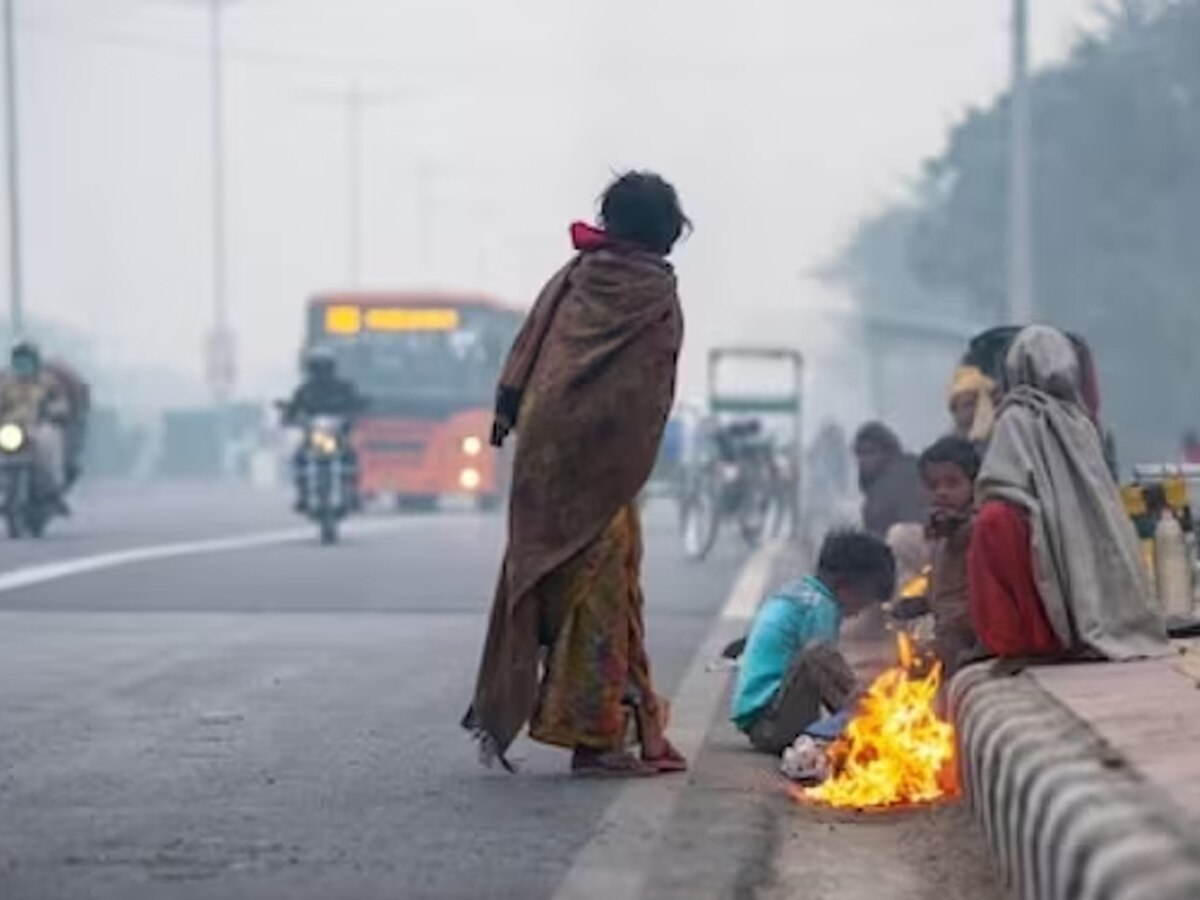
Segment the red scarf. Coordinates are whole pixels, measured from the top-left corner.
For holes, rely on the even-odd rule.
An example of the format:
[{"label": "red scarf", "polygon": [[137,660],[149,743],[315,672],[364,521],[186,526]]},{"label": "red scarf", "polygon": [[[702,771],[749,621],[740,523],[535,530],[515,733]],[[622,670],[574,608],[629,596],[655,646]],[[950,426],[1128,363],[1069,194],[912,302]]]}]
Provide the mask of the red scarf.
[{"label": "red scarf", "polygon": [[581,221],[576,221],[570,227],[570,235],[574,249],[581,252],[589,252],[614,247],[618,245],[603,229]]}]

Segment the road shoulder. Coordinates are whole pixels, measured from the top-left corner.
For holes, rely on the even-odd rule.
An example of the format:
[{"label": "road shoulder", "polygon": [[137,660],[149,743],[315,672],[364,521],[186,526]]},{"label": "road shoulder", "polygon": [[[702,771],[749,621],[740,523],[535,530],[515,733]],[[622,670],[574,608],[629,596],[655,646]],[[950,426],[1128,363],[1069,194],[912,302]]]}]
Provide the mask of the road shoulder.
[{"label": "road shoulder", "polygon": [[[973,900],[1003,900],[1006,895],[979,830],[963,803],[951,803],[940,807],[867,814],[817,808],[797,803],[774,758],[755,753],[726,717],[731,679],[719,676],[723,697],[687,784],[654,855],[655,868],[642,898],[757,898],[775,900],[927,900],[930,896],[969,897]],[[767,586],[790,580],[805,571],[808,554],[803,546],[788,546],[776,556]],[[851,640],[846,648],[865,677],[891,661],[891,650],[877,641],[861,643]]]}]

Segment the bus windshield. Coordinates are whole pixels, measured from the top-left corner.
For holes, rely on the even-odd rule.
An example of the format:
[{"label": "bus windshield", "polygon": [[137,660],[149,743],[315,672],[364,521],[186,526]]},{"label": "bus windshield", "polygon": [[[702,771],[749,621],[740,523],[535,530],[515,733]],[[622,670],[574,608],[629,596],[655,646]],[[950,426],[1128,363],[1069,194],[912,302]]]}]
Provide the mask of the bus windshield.
[{"label": "bus windshield", "polygon": [[396,414],[440,416],[491,404],[497,377],[522,318],[515,312],[489,309],[422,310],[363,309],[356,326],[339,325],[334,309],[354,320],[349,307],[316,307],[309,343],[320,344],[332,350],[341,373],[354,382],[367,398],[373,411]]}]

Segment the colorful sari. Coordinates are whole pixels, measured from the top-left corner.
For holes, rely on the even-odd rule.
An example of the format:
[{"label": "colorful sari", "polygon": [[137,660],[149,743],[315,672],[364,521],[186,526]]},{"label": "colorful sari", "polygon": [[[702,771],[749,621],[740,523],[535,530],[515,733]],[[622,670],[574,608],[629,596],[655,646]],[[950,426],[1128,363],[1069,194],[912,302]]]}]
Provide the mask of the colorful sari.
[{"label": "colorful sari", "polygon": [[650,715],[657,715],[658,700],[653,688],[644,642],[643,599],[640,583],[641,535],[637,506],[624,506],[597,540],[576,557],[546,578],[535,590],[540,616],[540,626],[545,654],[542,679],[528,733],[535,741],[567,748],[585,747],[597,750],[620,750],[625,740],[628,706],[641,705]]}]

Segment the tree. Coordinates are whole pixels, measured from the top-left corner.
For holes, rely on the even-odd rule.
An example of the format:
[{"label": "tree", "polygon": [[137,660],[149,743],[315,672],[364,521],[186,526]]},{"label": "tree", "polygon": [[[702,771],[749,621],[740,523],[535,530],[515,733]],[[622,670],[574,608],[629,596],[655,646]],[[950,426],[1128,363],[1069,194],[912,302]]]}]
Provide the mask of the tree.
[{"label": "tree", "polygon": [[[1095,350],[1104,381],[1106,416],[1120,437],[1127,458],[1160,459],[1173,454],[1181,431],[1200,419],[1200,239],[1200,0],[1127,3],[1100,31],[1081,40],[1065,64],[1037,75],[1032,82],[1035,258],[1034,280],[1039,319],[1084,333]],[[863,226],[842,257],[840,267],[852,269],[860,303],[880,305],[881,254],[864,254],[861,249],[899,220],[906,222],[903,251],[911,273],[928,294],[963,298],[980,319],[1002,322],[1006,295],[1009,134],[1010,98],[1002,95],[986,108],[972,111],[952,131],[945,152],[925,165],[911,206],[886,211]]]}]

